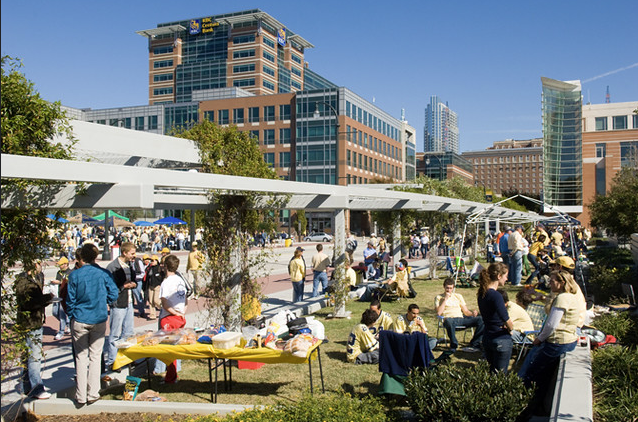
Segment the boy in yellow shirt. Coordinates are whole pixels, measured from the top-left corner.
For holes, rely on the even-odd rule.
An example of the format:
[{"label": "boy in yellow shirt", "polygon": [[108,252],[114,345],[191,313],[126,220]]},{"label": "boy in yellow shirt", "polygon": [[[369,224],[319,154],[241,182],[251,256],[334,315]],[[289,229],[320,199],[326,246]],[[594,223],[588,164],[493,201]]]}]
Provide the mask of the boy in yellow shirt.
[{"label": "boy in yellow shirt", "polygon": [[374,324],[378,317],[375,311],[368,309],[362,313],[361,323],[356,325],[350,334],[347,346],[347,361],[351,363],[360,364],[377,364],[379,360],[379,344],[373,333],[370,329]]}]

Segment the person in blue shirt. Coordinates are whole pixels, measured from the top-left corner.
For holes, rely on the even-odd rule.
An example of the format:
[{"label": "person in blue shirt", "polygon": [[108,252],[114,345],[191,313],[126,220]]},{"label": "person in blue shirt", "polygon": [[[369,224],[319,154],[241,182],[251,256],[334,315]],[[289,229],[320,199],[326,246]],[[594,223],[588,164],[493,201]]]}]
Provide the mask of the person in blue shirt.
[{"label": "person in blue shirt", "polygon": [[68,291],[66,302],[67,312],[71,320],[71,328],[73,343],[76,353],[76,406],[80,407],[86,404],[91,404],[100,399],[99,391],[101,386],[101,362],[106,330],[106,324],[108,316],[107,304],[115,301],[118,297],[119,291],[110,272],[98,266],[95,262],[99,252],[95,245],[87,243],[83,245],[79,252],[78,257],[83,265],[69,274]]},{"label": "person in blue shirt", "polygon": [[512,233],[512,228],[508,226],[504,230],[504,232],[500,239],[498,244],[499,248],[500,255],[503,263],[509,267],[510,263],[510,251],[508,245],[509,237]]}]

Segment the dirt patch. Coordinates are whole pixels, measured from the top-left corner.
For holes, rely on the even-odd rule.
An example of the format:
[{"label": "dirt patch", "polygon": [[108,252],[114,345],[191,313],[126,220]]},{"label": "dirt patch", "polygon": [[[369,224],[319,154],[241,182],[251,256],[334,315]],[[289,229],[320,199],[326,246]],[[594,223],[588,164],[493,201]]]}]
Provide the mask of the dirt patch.
[{"label": "dirt patch", "polygon": [[106,413],[92,414],[70,415],[37,415],[29,413],[26,419],[22,419],[26,422],[184,422],[192,419],[193,416],[177,414],[170,415],[153,413]]}]

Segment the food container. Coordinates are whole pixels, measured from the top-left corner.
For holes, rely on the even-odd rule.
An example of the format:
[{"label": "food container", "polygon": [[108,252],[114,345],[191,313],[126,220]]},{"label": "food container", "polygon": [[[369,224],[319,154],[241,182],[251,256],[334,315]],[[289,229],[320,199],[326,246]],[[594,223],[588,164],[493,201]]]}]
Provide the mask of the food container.
[{"label": "food container", "polygon": [[229,349],[238,345],[242,336],[241,332],[224,332],[214,336],[212,339],[213,345],[214,348],[223,349]]}]

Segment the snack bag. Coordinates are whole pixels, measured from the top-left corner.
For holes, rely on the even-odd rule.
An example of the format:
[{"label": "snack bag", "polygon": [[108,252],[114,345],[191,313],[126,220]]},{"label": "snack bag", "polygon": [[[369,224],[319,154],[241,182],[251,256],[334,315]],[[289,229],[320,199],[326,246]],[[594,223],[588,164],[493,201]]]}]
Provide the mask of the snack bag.
[{"label": "snack bag", "polygon": [[123,401],[134,401],[137,395],[138,390],[142,380],[140,378],[131,376],[126,376],[126,382],[124,386]]}]

